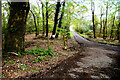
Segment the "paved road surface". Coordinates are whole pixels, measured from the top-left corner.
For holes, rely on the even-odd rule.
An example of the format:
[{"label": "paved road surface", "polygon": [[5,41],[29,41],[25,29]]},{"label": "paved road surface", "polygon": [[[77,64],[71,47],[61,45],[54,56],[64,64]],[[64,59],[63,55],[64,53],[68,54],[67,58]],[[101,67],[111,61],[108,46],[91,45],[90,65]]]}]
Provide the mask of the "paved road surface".
[{"label": "paved road surface", "polygon": [[71,31],[73,34],[76,41],[82,46],[83,50],[84,51],[75,55],[75,56],[64,61],[60,64],[59,64],[48,72],[48,73],[42,76],[36,76],[38,79],[38,77],[49,78],[77,78],[98,79],[105,78],[110,79],[117,78],[115,79],[119,78],[120,74],[120,62],[119,64],[120,58],[120,47],[110,45],[102,44],[94,42],[87,40],[84,38],[80,36],[80,35],[73,31]]}]

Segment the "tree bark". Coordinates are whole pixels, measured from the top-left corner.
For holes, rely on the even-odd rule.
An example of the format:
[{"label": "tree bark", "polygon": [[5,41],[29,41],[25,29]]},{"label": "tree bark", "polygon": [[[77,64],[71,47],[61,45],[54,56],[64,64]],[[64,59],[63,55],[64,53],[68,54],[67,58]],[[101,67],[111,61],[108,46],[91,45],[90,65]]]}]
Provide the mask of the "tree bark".
[{"label": "tree bark", "polygon": [[113,38],[113,34],[114,24],[115,16],[113,19],[113,24],[111,30],[110,39]]},{"label": "tree bark", "polygon": [[[64,14],[65,2],[65,0],[64,0],[63,4],[62,11],[59,22],[58,28],[60,28],[61,28],[62,23],[62,19]],[[54,37],[58,38],[59,32],[60,30],[58,29],[58,31],[57,29],[58,33],[56,33],[56,36]]]},{"label": "tree bark", "polygon": [[103,19],[103,39],[105,39],[105,21]]},{"label": "tree bark", "polygon": [[94,38],[96,38],[95,32],[95,28],[94,19],[94,10],[92,13],[92,18],[93,26],[93,30]]},{"label": "tree bark", "polygon": [[[0,3],[0,75],[2,75],[2,10],[1,12],[2,7],[1,0]],[[2,77],[3,76],[0,77],[1,79]]]},{"label": "tree bark", "polygon": [[106,10],[106,18],[104,26],[104,30],[103,39],[106,39],[107,35],[107,19],[108,7],[108,3],[107,1]]},{"label": "tree bark", "polygon": [[120,43],[120,20],[117,28],[117,41],[118,39]]},{"label": "tree bark", "polygon": [[105,39],[107,36],[107,20],[108,8],[108,3],[107,1],[106,10],[106,21],[105,22],[106,34]]},{"label": "tree bark", "polygon": [[56,31],[57,21],[58,23],[58,16],[61,4],[60,6],[60,0],[57,0],[56,10],[55,14],[54,23],[54,27],[52,33],[51,39],[53,39],[53,35],[55,35]]},{"label": "tree bark", "polygon": [[36,33],[35,32],[36,36],[38,35],[38,31],[36,23],[36,19],[34,13],[33,14],[32,10],[29,11],[32,13],[34,20],[34,22],[36,30],[35,29]]},{"label": "tree bark", "polygon": [[41,0],[42,8],[42,13],[43,25],[43,37],[45,33],[45,28],[44,17],[44,5],[42,1]]},{"label": "tree bark", "polygon": [[48,2],[46,2],[46,38],[48,35],[48,31],[49,33],[48,26]]},{"label": "tree bark", "polygon": [[27,16],[29,12],[30,7],[29,6],[29,2],[19,2],[21,3],[17,2],[11,2],[10,4],[9,2],[10,8],[10,14],[8,22],[7,29],[5,35],[5,50],[3,51],[8,52],[23,52],[25,50],[24,43],[24,39],[26,28],[26,22]]},{"label": "tree bark", "polygon": [[101,12],[100,23],[100,35],[102,31],[102,14],[103,16],[102,12],[102,8],[101,7]]}]

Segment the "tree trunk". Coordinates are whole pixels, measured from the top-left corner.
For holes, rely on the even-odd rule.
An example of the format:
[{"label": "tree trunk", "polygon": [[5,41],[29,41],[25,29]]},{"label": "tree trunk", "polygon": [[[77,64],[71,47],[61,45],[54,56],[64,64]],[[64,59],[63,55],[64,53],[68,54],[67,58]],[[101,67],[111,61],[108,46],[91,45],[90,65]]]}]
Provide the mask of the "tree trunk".
[{"label": "tree trunk", "polygon": [[104,26],[104,30],[103,39],[106,39],[107,35],[107,19],[108,7],[108,3],[107,1],[106,10],[106,18]]},{"label": "tree trunk", "polygon": [[117,28],[117,41],[118,39],[120,43],[120,20]]},{"label": "tree trunk", "polygon": [[106,34],[105,39],[107,36],[107,20],[108,8],[108,3],[107,1],[106,10],[106,21],[105,22]]},{"label": "tree trunk", "polygon": [[103,19],[103,39],[105,39],[105,23]]},{"label": "tree trunk", "polygon": [[34,20],[34,22],[36,30],[35,29],[36,33],[36,37],[38,35],[38,31],[36,23],[36,19],[34,13],[33,14],[32,10],[30,10],[33,16]]},{"label": "tree trunk", "polygon": [[49,33],[48,26],[48,2],[46,2],[46,38],[48,35],[48,31]]},{"label": "tree trunk", "polygon": [[41,0],[42,8],[42,13],[43,25],[43,37],[45,33],[45,29],[44,18],[44,5],[42,1]]},{"label": "tree trunk", "polygon": [[9,2],[10,8],[10,14],[7,27],[5,35],[5,50],[3,51],[10,52],[23,52],[25,48],[24,45],[24,39],[26,28],[26,22],[27,16],[29,12],[30,7],[29,6],[29,2],[19,2],[21,3],[17,2],[11,2],[10,4]]},{"label": "tree trunk", "polygon": [[110,39],[113,38],[113,34],[114,24],[115,16],[113,19],[113,24],[111,30]]},{"label": "tree trunk", "polygon": [[[0,75],[2,75],[2,10],[1,12],[2,7],[1,0],[0,3]],[[1,79],[2,77],[3,76],[0,77]]]},{"label": "tree trunk", "polygon": [[94,19],[94,11],[92,11],[92,18],[93,26],[93,30],[94,38],[96,38],[95,32],[95,28]]},{"label": "tree trunk", "polygon": [[55,35],[56,31],[56,28],[58,20],[58,16],[61,4],[60,6],[60,0],[57,0],[56,10],[55,15],[54,22],[54,26],[51,38],[51,39],[55,38],[52,36]]},{"label": "tree trunk", "polygon": [[[60,28],[61,28],[62,23],[62,19],[64,14],[65,2],[65,0],[64,0],[63,4],[62,11],[59,22],[58,28]],[[58,38],[59,32],[60,30],[58,29],[58,31],[57,29],[58,33],[56,33],[56,36],[54,37]]]},{"label": "tree trunk", "polygon": [[118,33],[119,31],[119,37],[118,35],[119,39],[119,44],[120,42],[120,20],[119,22],[119,26],[118,24],[119,29]]},{"label": "tree trunk", "polygon": [[102,8],[101,7],[101,12],[100,23],[100,35],[102,31],[102,14],[103,16],[102,12]]}]

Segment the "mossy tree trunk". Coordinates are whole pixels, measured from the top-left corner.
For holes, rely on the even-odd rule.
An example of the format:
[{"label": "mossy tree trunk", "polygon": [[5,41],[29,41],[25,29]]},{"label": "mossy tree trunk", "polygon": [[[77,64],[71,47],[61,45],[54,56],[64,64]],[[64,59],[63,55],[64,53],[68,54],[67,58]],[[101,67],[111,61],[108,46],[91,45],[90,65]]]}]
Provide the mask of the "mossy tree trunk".
[{"label": "mossy tree trunk", "polygon": [[5,47],[4,51],[7,52],[23,52],[25,50],[24,45],[24,39],[26,28],[26,19],[29,12],[30,7],[29,6],[29,2],[11,2],[10,4],[9,2],[10,8],[10,14],[8,22],[7,29],[5,35]]}]

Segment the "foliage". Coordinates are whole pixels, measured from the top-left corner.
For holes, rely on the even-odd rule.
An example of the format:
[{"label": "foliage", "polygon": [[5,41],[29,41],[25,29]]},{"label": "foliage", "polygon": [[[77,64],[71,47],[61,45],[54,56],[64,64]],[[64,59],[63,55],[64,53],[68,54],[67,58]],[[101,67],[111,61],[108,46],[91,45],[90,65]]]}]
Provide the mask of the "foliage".
[{"label": "foliage", "polygon": [[60,34],[63,38],[63,42],[59,42],[62,44],[64,44],[64,49],[67,49],[67,46],[68,38],[70,38],[70,34],[68,28],[69,27],[65,27],[68,29],[60,28],[58,28],[60,32],[59,31]]},{"label": "foliage", "polygon": [[14,64],[15,63],[12,59],[9,63],[10,64]]},{"label": "foliage", "polygon": [[18,52],[18,56],[21,57],[22,56],[20,52]]},{"label": "foliage", "polygon": [[36,72],[40,72],[36,70],[31,70],[29,71]]},{"label": "foliage", "polygon": [[40,49],[40,47],[37,47],[37,49],[33,49],[25,52],[27,54],[31,54],[37,56],[35,55],[39,56],[37,55],[42,56],[48,55],[46,56],[52,56],[53,58],[54,54],[53,51],[50,49],[46,50],[43,48],[44,49]]},{"label": "foliage", "polygon": [[21,66],[19,67],[24,70],[25,69],[28,67],[24,64]]}]

